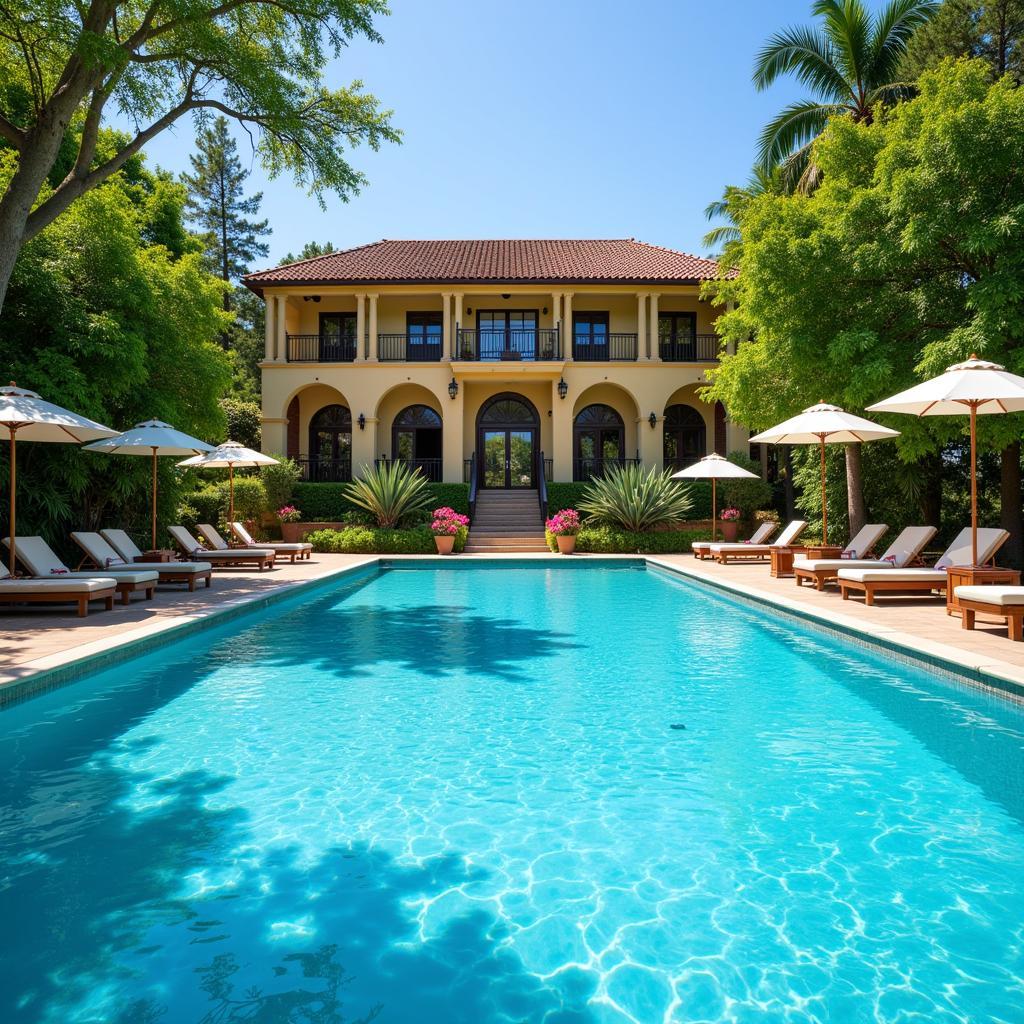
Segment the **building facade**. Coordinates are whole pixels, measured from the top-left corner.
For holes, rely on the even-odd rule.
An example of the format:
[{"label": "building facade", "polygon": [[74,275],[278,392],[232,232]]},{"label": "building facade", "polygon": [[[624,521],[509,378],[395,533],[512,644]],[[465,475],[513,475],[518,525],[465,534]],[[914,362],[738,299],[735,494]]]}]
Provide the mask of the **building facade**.
[{"label": "building facade", "polygon": [[296,458],[307,480],[344,481],[377,460],[403,459],[436,481],[468,481],[472,473],[482,488],[535,488],[540,472],[555,481],[584,480],[630,460],[677,470],[716,449],[721,453],[746,446],[747,432],[729,422],[721,405],[703,402],[697,394],[721,348],[713,325],[721,310],[698,297],[702,282],[719,274],[716,262],[631,240],[384,241],[252,274],[244,282],[266,301],[265,359],[262,364],[263,449]]}]

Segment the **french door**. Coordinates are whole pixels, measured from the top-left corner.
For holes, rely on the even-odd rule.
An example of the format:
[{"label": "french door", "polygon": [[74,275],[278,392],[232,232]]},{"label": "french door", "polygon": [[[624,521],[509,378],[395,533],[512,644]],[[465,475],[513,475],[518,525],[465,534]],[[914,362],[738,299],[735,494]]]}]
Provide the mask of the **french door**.
[{"label": "french door", "polygon": [[483,454],[483,487],[495,489],[529,489],[534,486],[535,446],[536,432],[531,429],[483,429],[481,433],[481,450]]},{"label": "french door", "polygon": [[534,360],[538,358],[538,314],[536,310],[479,310],[477,316],[479,347],[479,359],[485,361],[506,359],[513,354],[521,360]]}]

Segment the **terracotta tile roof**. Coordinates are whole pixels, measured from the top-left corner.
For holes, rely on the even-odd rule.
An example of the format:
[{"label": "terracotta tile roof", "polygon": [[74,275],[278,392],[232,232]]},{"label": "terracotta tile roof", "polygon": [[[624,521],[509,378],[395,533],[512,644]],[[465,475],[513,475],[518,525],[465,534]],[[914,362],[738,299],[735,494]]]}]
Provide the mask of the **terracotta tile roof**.
[{"label": "terracotta tile roof", "polygon": [[257,292],[265,285],[296,284],[474,283],[478,282],[645,283],[686,284],[699,282],[718,276],[718,262],[631,239],[587,240],[502,239],[496,240],[385,240],[246,275],[243,282]]}]

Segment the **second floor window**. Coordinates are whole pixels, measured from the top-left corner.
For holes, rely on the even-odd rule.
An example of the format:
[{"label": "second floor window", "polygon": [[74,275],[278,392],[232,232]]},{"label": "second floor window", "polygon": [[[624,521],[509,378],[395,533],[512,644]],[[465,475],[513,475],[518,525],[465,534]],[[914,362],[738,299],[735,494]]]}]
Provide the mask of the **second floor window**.
[{"label": "second floor window", "polygon": [[666,361],[688,361],[696,358],[696,314],[691,312],[671,312],[658,314],[658,336],[660,357]]},{"label": "second floor window", "polygon": [[609,317],[607,312],[578,312],[573,314],[573,326],[574,358],[585,359],[603,360],[608,358]]},{"label": "second floor window", "polygon": [[440,360],[441,356],[443,325],[442,312],[409,312],[407,316],[407,358],[412,361]]}]

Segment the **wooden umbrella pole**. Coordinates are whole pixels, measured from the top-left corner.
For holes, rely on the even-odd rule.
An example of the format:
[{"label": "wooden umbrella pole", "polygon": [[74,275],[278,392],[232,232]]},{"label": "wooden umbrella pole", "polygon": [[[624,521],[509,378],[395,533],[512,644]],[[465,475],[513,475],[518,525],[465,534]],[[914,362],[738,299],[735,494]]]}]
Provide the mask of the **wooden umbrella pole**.
[{"label": "wooden umbrella pole", "polygon": [[10,534],[9,557],[9,569],[11,577],[15,577],[16,557],[16,501],[15,497],[16,489],[16,426],[9,426],[10,435],[9,480],[10,487],[9,502],[9,526]]},{"label": "wooden umbrella pole", "polygon": [[712,476],[712,542],[714,542],[716,537],[717,503],[716,498],[716,478]]},{"label": "wooden umbrella pole", "polygon": [[977,402],[970,402],[970,448],[971,470],[971,516],[972,538],[972,567],[978,567],[977,535],[977,501],[976,458],[976,428]]},{"label": "wooden umbrella pole", "polygon": [[157,550],[157,447],[152,447],[152,505],[151,528],[151,550]]},{"label": "wooden umbrella pole", "polygon": [[827,545],[827,510],[826,487],[826,466],[825,443],[825,436],[823,433],[820,437],[820,460],[821,482],[822,510],[822,541],[823,545]]},{"label": "wooden umbrella pole", "polygon": [[229,463],[229,524],[228,529],[231,529],[230,525],[234,520],[233,489],[233,464]]}]

